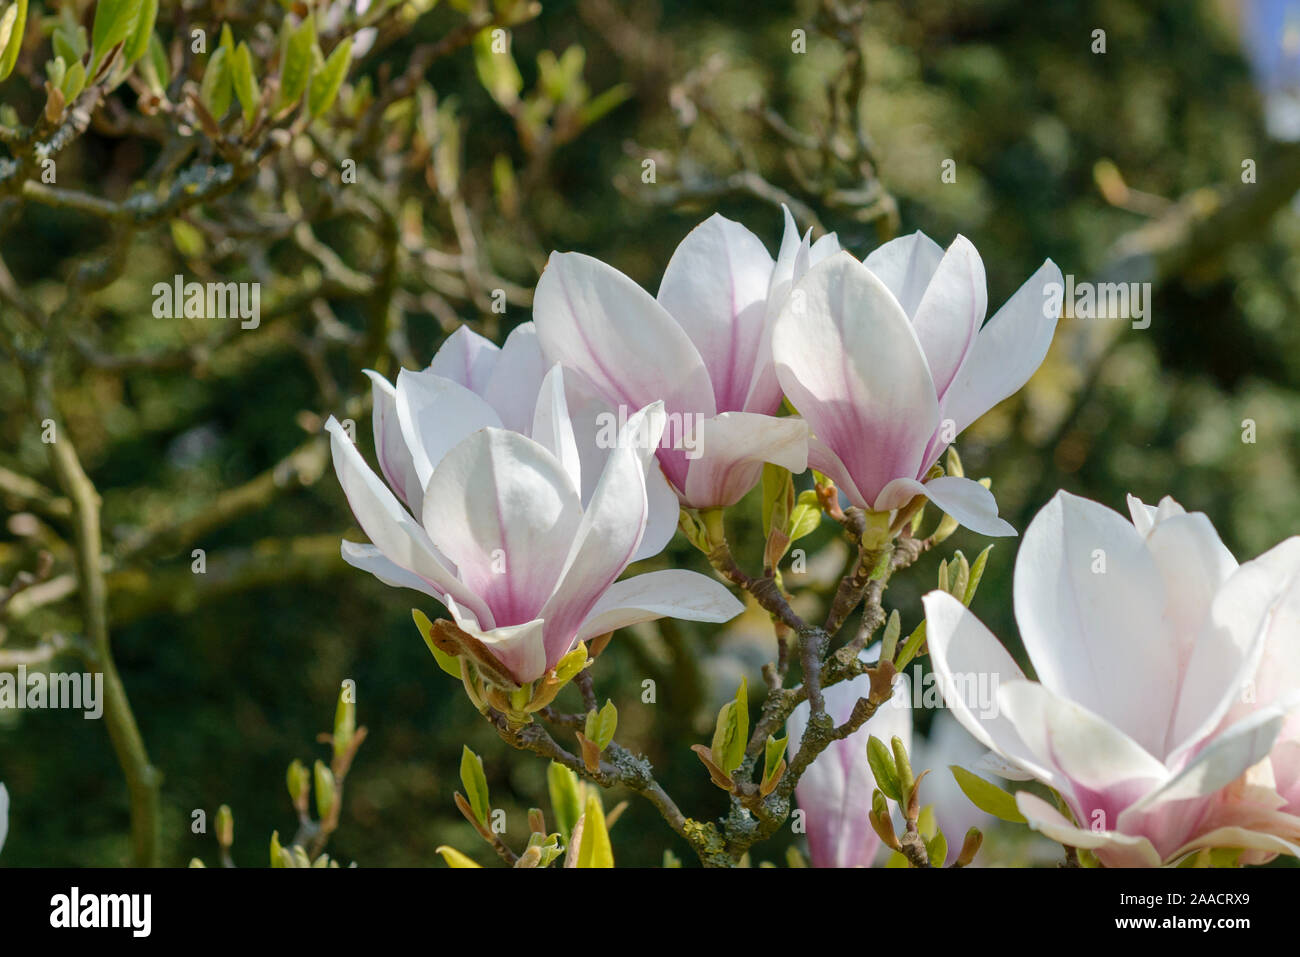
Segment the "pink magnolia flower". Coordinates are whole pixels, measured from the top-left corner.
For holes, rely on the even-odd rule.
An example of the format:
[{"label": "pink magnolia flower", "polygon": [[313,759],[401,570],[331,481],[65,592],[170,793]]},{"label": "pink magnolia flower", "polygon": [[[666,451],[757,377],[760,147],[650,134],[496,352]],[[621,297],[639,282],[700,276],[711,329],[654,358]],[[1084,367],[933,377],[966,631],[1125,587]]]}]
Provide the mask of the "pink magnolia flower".
[{"label": "pink magnolia flower", "polygon": [[921,493],[966,527],[989,536],[1016,534],[998,515],[993,495],[973,480],[952,476],[925,479],[948,445],[975,419],[1019,389],[1045,358],[1058,316],[1047,306],[1047,285],[1062,281],[1059,269],[1049,259],[981,329],[987,304],[984,268],[971,242],[959,235],[946,252],[920,232],[884,244],[860,263],[846,252],[836,253],[807,271],[788,297],[774,324],[773,345],[778,382],[814,434],[809,444],[809,465],[830,477],[854,505],[879,512],[893,511]]},{"label": "pink magnolia flower", "polygon": [[[481,642],[514,680],[522,684],[543,677],[576,643],[634,623],[666,616],[717,622],[732,619],[743,607],[720,583],[696,573],[670,569],[616,581],[638,553],[649,521],[646,476],[664,421],[658,403],[635,412],[608,454],[589,500],[583,502],[581,468],[559,368],[547,374],[533,418],[532,437],[482,421],[481,399],[453,381],[430,374],[401,373],[393,404],[402,443],[389,433],[389,415],[376,413],[377,441],[386,473],[414,509],[411,513],[369,467],[334,417],[327,422],[335,470],[359,525],[374,544],[342,543],[343,558],[390,585],[415,589],[443,602],[459,629]],[[650,437],[649,445],[637,444],[642,434]]]},{"label": "pink magnolia flower", "polygon": [[[1021,638],[1040,680],[1029,681],[993,636],[959,601],[936,591],[924,597],[930,658],[952,714],[992,753],[988,762],[1005,777],[1036,779],[1059,792],[1074,820],[1026,790],[1017,794],[1017,805],[1032,827],[1062,843],[1093,850],[1106,866],[1157,866],[1204,847],[1244,848],[1260,854],[1299,853],[1300,820],[1276,811],[1279,802],[1243,775],[1268,755],[1285,720],[1286,700],[1255,704],[1229,719],[1249,680],[1256,675],[1278,608],[1294,608],[1300,549],[1287,548],[1238,567],[1203,514],[1188,514],[1169,498],[1154,510],[1131,498],[1132,522],[1096,503],[1060,491],[1036,517],[1025,534],[1015,568],[1014,601]],[[979,708],[973,692],[996,681],[996,708]]]},{"label": "pink magnolia flower", "polygon": [[612,406],[631,410],[662,398],[670,422],[657,457],[683,505],[706,509],[734,504],[758,482],[765,461],[802,473],[807,463],[807,427],[798,417],[777,417],[783,397],[772,363],[771,324],[795,279],[838,246],[832,235],[810,244],[807,235],[801,241],[787,211],[785,236],[775,262],[758,239],[739,224],[714,214],[681,242],[668,264],[656,299],[618,270],[579,253],[553,253],[534,294],[534,319],[545,356],[580,374],[593,391]]},{"label": "pink magnolia flower", "polygon": [[[911,750],[912,722],[908,680],[902,676],[896,683],[893,697],[853,734],[831,743],[808,767],[796,787],[797,804],[803,810],[812,867],[871,867],[882,843],[868,821],[876,782],[867,760],[866,743],[872,734],[888,744],[895,735],[901,738],[907,748]],[[838,726],[849,719],[858,700],[870,694],[870,676],[864,674],[824,689],[825,710]],[[797,750],[809,720],[810,706],[806,701],[796,707],[786,722],[790,752]]]}]

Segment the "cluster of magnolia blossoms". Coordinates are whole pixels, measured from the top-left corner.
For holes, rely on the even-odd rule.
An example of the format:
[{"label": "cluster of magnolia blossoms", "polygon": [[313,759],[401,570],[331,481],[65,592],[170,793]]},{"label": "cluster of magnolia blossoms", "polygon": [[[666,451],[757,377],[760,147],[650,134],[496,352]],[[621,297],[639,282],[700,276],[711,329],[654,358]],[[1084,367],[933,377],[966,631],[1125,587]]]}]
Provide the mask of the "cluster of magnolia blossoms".
[{"label": "cluster of magnolia blossoms", "polygon": [[[680,508],[711,509],[732,505],[755,486],[767,462],[801,474],[811,463],[836,482],[852,504],[889,513],[923,494],[971,529],[1012,535],[987,488],[962,477],[937,475],[936,459],[961,429],[1024,383],[1044,356],[1056,321],[1040,288],[1060,273],[1048,262],[984,328],[984,274],[975,250],[960,236],[946,254],[921,234],[885,244],[862,264],[840,249],[835,237],[800,237],[788,212],[777,258],[745,227],[715,215],[692,231],[673,254],[655,298],[612,267],[577,253],[554,253],[535,291],[534,321],[518,327],[501,348],[466,329],[456,331],[424,371],[401,370],[394,385],[372,372],[373,424],[382,482],[335,419],[328,422],[335,468],[358,523],[373,544],[343,543],[343,558],[389,584],[423,591],[446,606],[468,651],[501,685],[524,685],[552,671],[575,644],[661,615],[720,623],[740,612],[740,603],[713,579],[676,569],[616,580],[631,562],[658,553],[672,536]],[[991,361],[1014,345],[1011,364]],[[787,397],[800,415],[779,415]]]}]

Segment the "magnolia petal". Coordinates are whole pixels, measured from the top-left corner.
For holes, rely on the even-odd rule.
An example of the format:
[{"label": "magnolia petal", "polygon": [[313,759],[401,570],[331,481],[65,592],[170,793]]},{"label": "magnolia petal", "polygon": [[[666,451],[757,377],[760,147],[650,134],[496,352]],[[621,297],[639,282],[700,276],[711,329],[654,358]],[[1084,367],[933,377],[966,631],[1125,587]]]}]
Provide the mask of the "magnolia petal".
[{"label": "magnolia petal", "polygon": [[1001,758],[1006,765],[999,775],[1021,779],[1027,774],[1057,786],[1065,785],[1064,779],[1031,752],[1018,730],[998,708],[997,689],[1009,682],[1025,680],[1023,672],[989,630],[958,600],[945,592],[933,591],[923,597],[926,619],[926,642],[939,689],[952,714],[980,744]]},{"label": "magnolia petal", "polygon": [[1160,855],[1147,837],[1129,835],[1111,830],[1096,830],[1079,828],[1043,799],[1027,791],[1019,791],[1016,796],[1017,807],[1033,829],[1064,845],[1103,852],[1107,866],[1158,867],[1161,863]]},{"label": "magnolia petal", "polygon": [[389,485],[406,504],[414,514],[420,514],[422,509],[423,485],[419,478],[400,426],[396,410],[396,388],[377,372],[367,369],[365,373],[372,382],[372,425],[377,455],[381,470]]},{"label": "magnolia petal", "polygon": [[535,326],[546,358],[579,370],[607,402],[636,410],[661,398],[668,412],[714,414],[716,410],[712,385],[703,360],[684,330],[654,298],[624,274],[597,259],[577,253],[553,253],[538,283],[534,298]]},{"label": "magnolia petal", "polygon": [[452,600],[448,607],[458,627],[484,644],[489,651],[521,685],[539,679],[549,670],[544,641],[544,621],[536,619],[505,627],[482,629],[474,617],[466,613]]},{"label": "magnolia petal", "polygon": [[541,616],[548,620],[547,637],[548,659],[557,660],[571,645],[576,634],[598,599],[630,563],[641,542],[648,518],[644,471],[662,434],[665,420],[662,403],[656,402],[632,415],[620,433],[616,447],[610,451],[599,482],[586,509],[562,567],[560,579]]},{"label": "magnolia petal", "polygon": [[575,641],[583,641],[638,623],[667,617],[692,621],[725,622],[740,614],[744,607],[720,582],[697,573],[678,569],[670,569],[641,574],[615,583],[609,587],[594,605],[575,637]]},{"label": "magnolia petal", "polygon": [[539,391],[529,435],[540,444],[557,460],[568,477],[575,492],[580,496],[582,488],[582,471],[580,455],[572,421],[568,409],[562,367],[557,363],[546,374]]},{"label": "magnolia petal", "polygon": [[386,557],[376,546],[344,540],[341,543],[341,555],[345,562],[358,569],[368,572],[385,584],[391,587],[401,587],[416,590],[443,602],[443,595],[420,576],[401,567]]},{"label": "magnolia petal", "polygon": [[425,579],[434,587],[465,605],[487,623],[493,620],[487,606],[456,578],[424,529],[408,514],[385,484],[368,466],[340,424],[331,416],[325,425],[330,437],[334,469],[358,524],[380,551],[398,566]]},{"label": "magnolia petal", "polygon": [[0,784],[0,850],[2,850],[7,836],[9,821],[9,812],[10,800],[8,792],[4,784]]},{"label": "magnolia petal", "polygon": [[940,404],[971,349],[987,310],[987,290],[984,266],[975,248],[964,236],[958,235],[941,259],[911,319],[928,364]]},{"label": "magnolia petal", "polygon": [[943,416],[952,420],[957,435],[987,411],[1019,390],[1040,366],[1050,346],[1059,315],[1050,308],[1048,292],[1052,284],[1063,290],[1063,279],[1060,269],[1048,259],[980,330],[963,365],[945,394]]},{"label": "magnolia petal", "polygon": [[1108,720],[1153,754],[1163,758],[1178,691],[1177,681],[1152,681],[1150,676],[1167,674],[1178,645],[1164,617],[1163,582],[1154,560],[1131,523],[1101,504],[1061,491],[1039,512],[1024,534],[1013,575],[1015,612],[1023,643],[1042,684]]},{"label": "magnolia petal", "polygon": [[[700,355],[708,371],[718,411],[744,410],[757,365],[771,362],[770,354],[762,355],[768,286],[774,263],[761,241],[743,225],[715,214],[694,229],[676,248],[664,273],[656,299],[682,327]],[[769,412],[775,412],[780,402],[779,387],[768,398]]]},{"label": "magnolia petal", "polygon": [[535,402],[548,369],[541,350],[534,324],[528,321],[518,326],[508,335],[488,378],[480,393],[497,412],[506,428],[527,434],[533,421]]},{"label": "magnolia petal", "polygon": [[466,325],[461,325],[446,338],[430,362],[427,371],[451,380],[478,394],[483,392],[500,355],[500,348],[490,340],[476,332]]},{"label": "magnolia petal", "polygon": [[578,528],[582,513],[578,494],[558,461],[540,444],[516,432],[489,427],[468,437],[444,456],[426,487],[424,525],[440,549],[457,565],[460,579],[490,607],[496,626],[517,625],[537,618],[557,582],[563,559]]},{"label": "magnolia petal", "polygon": [[944,249],[919,230],[912,234],[891,240],[881,245],[866,257],[863,264],[879,277],[895,297],[908,318],[915,316],[932,278],[944,257]]},{"label": "magnolia petal", "polygon": [[908,478],[898,478],[886,485],[873,506],[875,511],[892,511],[905,505],[916,495],[924,495],[961,525],[979,534],[992,537],[1015,536],[1017,531],[997,514],[997,503],[991,491],[972,479],[954,476],[939,476],[924,483]]},{"label": "magnolia petal", "polygon": [[773,417],[754,413],[728,412],[703,421],[697,441],[700,457],[689,460],[684,500],[692,508],[726,507],[735,504],[760,480],[764,463],[772,463],[798,474],[806,470],[808,457],[808,426],[798,417]]},{"label": "magnolia petal", "polygon": [[1287,854],[1294,857],[1300,857],[1300,846],[1275,835],[1246,828],[1229,826],[1216,829],[1193,839],[1170,856],[1170,860],[1176,860],[1202,848],[1239,848],[1276,854]]},{"label": "magnolia petal", "polygon": [[873,500],[892,478],[917,476],[927,444],[938,423],[937,399],[923,352],[909,321],[888,289],[871,272],[846,253],[838,253],[811,269],[792,291],[777,320],[772,337],[778,377],[789,398],[815,434],[844,463],[862,494]]},{"label": "magnolia petal", "polygon": [[487,401],[457,382],[430,372],[414,372],[404,369],[398,374],[395,403],[399,424],[422,488],[427,486],[435,468],[443,456],[462,439],[482,428],[503,426],[499,417]]}]

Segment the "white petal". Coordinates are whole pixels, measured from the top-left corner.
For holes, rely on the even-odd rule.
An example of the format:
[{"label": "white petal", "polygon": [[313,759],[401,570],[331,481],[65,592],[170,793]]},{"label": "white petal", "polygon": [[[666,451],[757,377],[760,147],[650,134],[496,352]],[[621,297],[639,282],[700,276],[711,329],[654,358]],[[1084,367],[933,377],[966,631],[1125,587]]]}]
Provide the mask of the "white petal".
[{"label": "white petal", "polygon": [[422,513],[423,485],[419,478],[403,435],[396,411],[396,390],[385,378],[372,370],[365,371],[372,383],[372,425],[377,455],[382,472],[389,485],[416,515]]},{"label": "white petal", "polygon": [[390,587],[402,587],[419,591],[443,602],[443,595],[421,577],[399,566],[386,557],[376,546],[344,540],[341,543],[341,555],[345,562],[354,567],[370,573]]},{"label": "white petal", "polygon": [[637,623],[667,617],[692,621],[725,622],[740,614],[744,607],[720,582],[697,573],[678,569],[669,569],[641,574],[612,584],[594,605],[578,632],[575,640],[582,641]]},{"label": "white petal", "polygon": [[943,417],[953,420],[956,435],[990,409],[1019,390],[1040,366],[1050,346],[1058,318],[1048,306],[1047,288],[1054,283],[1063,289],[1062,273],[1055,264],[1048,259],[980,330],[967,358],[946,394],[943,405]]},{"label": "white petal", "polygon": [[883,244],[866,257],[863,264],[879,277],[895,297],[909,318],[915,315],[933,276],[944,256],[944,249],[919,230],[912,234],[894,239]]},{"label": "white petal", "polygon": [[[664,274],[656,299],[686,332],[708,369],[718,411],[743,410],[757,366],[772,359],[762,353],[768,287],[774,263],[761,241],[742,225],[715,214],[694,229],[676,248]],[[775,412],[780,402],[779,388],[769,399],[774,399],[768,412]]]},{"label": "white petal", "polygon": [[582,487],[582,471],[579,450],[567,404],[565,384],[561,366],[557,363],[547,373],[540,388],[529,435],[551,453],[569,477],[573,487],[580,495]]},{"label": "white petal", "polygon": [[426,487],[438,462],[457,443],[477,430],[488,427],[501,427],[500,417],[485,400],[459,383],[431,372],[414,372],[404,369],[399,372],[396,389],[396,408],[398,420],[421,487]]},{"label": "white petal", "polygon": [[795,417],[776,417],[740,412],[728,412],[703,421],[698,438],[699,457],[689,461],[684,500],[689,506],[697,508],[725,507],[735,504],[760,480],[764,463],[776,464],[798,475],[807,469],[808,453],[808,427],[802,419]]},{"label": "white petal", "polygon": [[538,618],[557,581],[565,557],[582,518],[578,494],[558,461],[541,445],[516,432],[491,427],[469,436],[443,457],[426,488],[424,525],[436,545],[457,565],[460,579],[490,607],[496,626],[516,625]]},{"label": "white petal", "polygon": [[480,640],[520,684],[531,682],[543,676],[549,670],[544,641],[544,623],[541,619],[529,621],[506,627],[487,629],[480,628],[473,616],[467,614],[452,600],[448,606],[457,625],[460,629]]},{"label": "white petal", "polygon": [[485,388],[498,359],[500,350],[496,344],[474,331],[468,325],[461,325],[448,336],[433,357],[427,371],[452,380],[480,395]]},{"label": "white petal", "polygon": [[506,428],[527,434],[533,419],[534,408],[547,368],[533,323],[528,321],[518,326],[508,335],[481,393],[497,412]]},{"label": "white petal", "polygon": [[488,607],[457,579],[423,528],[408,514],[388,488],[368,466],[340,424],[331,416],[325,426],[330,435],[332,457],[336,474],[360,527],[384,555],[398,566],[417,575],[445,594],[453,596],[487,623],[493,622]]},{"label": "white petal", "polygon": [[1015,612],[1024,645],[1042,684],[1107,719],[1154,755],[1166,756],[1166,736],[1173,717],[1178,686],[1177,680],[1152,681],[1151,675],[1168,675],[1177,665],[1177,644],[1165,618],[1164,584],[1150,552],[1132,524],[1100,504],[1060,491],[1033,519],[1024,536],[1016,562],[1014,581]]},{"label": "white petal", "polygon": [[1161,864],[1160,856],[1147,838],[1129,835],[1110,830],[1081,829],[1068,820],[1052,805],[1028,791],[1019,791],[1016,797],[1017,807],[1033,829],[1062,844],[1078,848],[1103,851],[1114,855],[1112,866],[1157,867]]},{"label": "white petal", "polygon": [[895,479],[882,490],[873,507],[877,511],[892,511],[903,506],[916,495],[925,495],[938,507],[965,527],[981,535],[996,537],[1017,535],[1015,529],[997,515],[997,503],[991,491],[972,479],[954,476],[940,476],[924,483],[908,478]]},{"label": "white petal", "polygon": [[987,309],[987,291],[984,267],[975,247],[964,236],[958,235],[943,257],[912,317],[913,325],[926,357],[938,396],[941,402],[972,347]]}]

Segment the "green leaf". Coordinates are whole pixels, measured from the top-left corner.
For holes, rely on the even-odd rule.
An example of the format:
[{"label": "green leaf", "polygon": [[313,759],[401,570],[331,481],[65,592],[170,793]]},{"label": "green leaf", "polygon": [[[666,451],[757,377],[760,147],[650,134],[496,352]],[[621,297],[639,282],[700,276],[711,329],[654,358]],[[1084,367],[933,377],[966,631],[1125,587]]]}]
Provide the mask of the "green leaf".
[{"label": "green leaf", "polygon": [[781,762],[788,745],[788,735],[779,739],[769,735],[765,743],[764,782],[768,781],[776,771]]},{"label": "green leaf", "polygon": [[336,711],[333,734],[333,750],[336,757],[340,756],[348,750],[355,736],[356,726],[356,708],[354,700],[348,700],[352,697],[349,686],[345,681],[340,690]]},{"label": "green leaf", "polygon": [[141,59],[148,51],[158,11],[158,0],[143,0],[140,10],[124,46],[124,62],[128,67]]},{"label": "green leaf", "polygon": [[481,758],[464,745],[460,767],[460,777],[472,810],[478,822],[486,828],[491,813],[488,788]]},{"label": "green leaf", "polygon": [[901,671],[912,661],[925,641],[927,633],[927,622],[924,619],[908,637],[896,662],[896,668]]},{"label": "green leaf", "polygon": [[119,44],[124,42],[130,34],[141,12],[144,0],[98,0],[92,30],[92,46],[93,56],[89,73],[93,77],[108,54]]},{"label": "green leaf", "polygon": [[592,793],[588,797],[584,814],[581,841],[576,866],[580,868],[614,868],[612,849],[601,805],[596,794]]},{"label": "green leaf", "polygon": [[219,122],[229,110],[233,91],[228,50],[224,47],[218,47],[209,59],[200,87],[200,98],[214,119]]},{"label": "green leaf", "polygon": [[548,789],[552,808],[561,835],[566,843],[581,813],[581,802],[579,792],[579,780],[574,772],[555,762],[551,762],[547,772]]},{"label": "green leaf", "polygon": [[332,771],[322,761],[316,760],[314,767],[314,778],[317,813],[320,819],[327,819],[334,805],[336,798],[335,780]]},{"label": "green leaf", "polygon": [[81,61],[77,59],[66,72],[61,87],[66,103],[71,104],[84,88],[86,77],[85,69]]},{"label": "green leaf", "polygon": [[599,749],[603,751],[613,738],[617,727],[618,715],[616,708],[608,698],[606,702],[599,712],[593,710],[588,713],[583,735],[596,744]]},{"label": "green leaf", "polygon": [[74,42],[62,28],[56,28],[52,36],[53,53],[64,60],[67,65],[82,59],[82,53],[75,47]]},{"label": "green leaf", "polygon": [[321,68],[312,76],[308,96],[309,113],[313,118],[327,111],[334,103],[350,65],[352,42],[350,37],[341,42],[332,52]]},{"label": "green leaf", "polygon": [[142,69],[146,79],[153,87],[156,93],[162,94],[170,81],[170,67],[166,51],[159,36],[155,33],[149,38],[148,49],[148,57]]},{"label": "green leaf", "polygon": [[296,29],[289,26],[286,19],[281,41],[280,86],[275,109],[277,113],[298,102],[307,88],[313,62],[313,53],[316,42],[315,18],[309,15]]},{"label": "green leaf", "polygon": [[869,737],[866,749],[869,764],[879,788],[886,796],[899,803],[903,800],[898,777],[891,751],[880,739],[873,735]]},{"label": "green leaf", "polygon": [[1014,823],[1026,823],[1024,816],[1019,812],[1013,795],[988,781],[959,766],[950,766],[950,770],[962,791],[976,807],[1002,820]]},{"label": "green leaf", "polygon": [[481,867],[466,855],[458,850],[447,845],[443,845],[436,848],[436,852],[442,856],[449,868],[479,868]]},{"label": "green leaf", "polygon": [[578,114],[579,122],[583,128],[589,127],[631,98],[633,91],[631,84],[620,83],[593,97],[580,108]]},{"label": "green leaf", "polygon": [[426,645],[429,649],[440,669],[458,680],[462,680],[462,671],[459,659],[441,650],[432,639],[432,622],[420,609],[412,609],[412,615],[413,619]]},{"label": "green leaf", "polygon": [[232,60],[231,76],[234,92],[241,106],[245,126],[252,126],[261,98],[259,86],[253,68],[251,52],[245,42],[239,42]]},{"label": "green leaf", "polygon": [[15,4],[6,10],[0,21],[0,81],[6,79],[13,70],[22,47],[26,24],[28,4],[27,0],[18,0]]},{"label": "green leaf", "polygon": [[513,57],[508,48],[503,52],[492,51],[493,29],[484,29],[475,36],[473,43],[474,63],[481,83],[496,103],[508,112],[519,102],[519,95],[523,88],[523,80]]},{"label": "green leaf", "polygon": [[749,733],[747,681],[742,678],[736,697],[721,708],[718,715],[711,747],[713,762],[728,775],[742,764]]},{"label": "green leaf", "polygon": [[930,863],[933,867],[943,867],[947,856],[947,840],[941,831],[936,831],[933,837],[927,841],[925,845]]},{"label": "green leaf", "polygon": [[991,543],[979,554],[970,568],[969,576],[962,599],[964,605],[969,606],[975,594],[985,569],[990,551],[994,547]]},{"label": "green leaf", "polygon": [[762,526],[765,534],[769,533],[775,524],[776,529],[785,530],[794,499],[792,475],[789,470],[767,462],[762,469]]},{"label": "green leaf", "polygon": [[791,513],[790,528],[790,538],[792,542],[809,534],[816,530],[820,523],[822,515],[820,503],[815,490],[805,490],[799,494],[794,508]]}]

